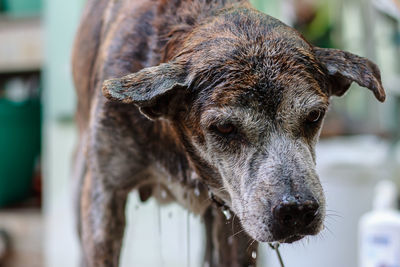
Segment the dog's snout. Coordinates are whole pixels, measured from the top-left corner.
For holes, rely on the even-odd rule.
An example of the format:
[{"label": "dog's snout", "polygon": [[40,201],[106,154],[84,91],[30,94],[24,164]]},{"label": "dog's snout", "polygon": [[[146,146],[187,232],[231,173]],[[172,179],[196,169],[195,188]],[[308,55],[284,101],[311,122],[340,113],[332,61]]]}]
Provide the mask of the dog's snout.
[{"label": "dog's snout", "polygon": [[301,231],[308,226],[314,221],[318,214],[319,210],[319,204],[314,198],[306,200],[302,201],[298,200],[291,201],[285,200],[280,202],[273,210],[274,221],[281,229],[285,229],[295,231]]}]

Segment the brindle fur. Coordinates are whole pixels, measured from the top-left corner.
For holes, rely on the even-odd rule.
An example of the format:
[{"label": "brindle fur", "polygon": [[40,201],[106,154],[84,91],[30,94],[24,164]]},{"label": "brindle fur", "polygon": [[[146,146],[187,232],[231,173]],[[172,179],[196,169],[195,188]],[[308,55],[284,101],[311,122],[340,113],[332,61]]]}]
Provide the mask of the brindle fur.
[{"label": "brindle fur", "polygon": [[[308,114],[314,110],[327,111],[330,95],[342,95],[353,81],[372,90],[379,101],[383,101],[385,97],[378,68],[368,60],[346,52],[314,47],[304,40],[300,34],[277,20],[255,10],[245,1],[233,0],[89,0],[77,35],[73,57],[74,78],[78,97],[77,119],[79,127],[80,139],[75,162],[75,173],[78,189],[79,228],[85,264],[92,267],[118,266],[119,258],[125,223],[124,209],[128,193],[137,188],[143,201],[154,195],[161,201],[160,190],[166,190],[169,198],[178,202],[191,211],[204,217],[208,237],[205,259],[211,266],[256,266],[251,254],[257,247],[257,241],[269,242],[274,241],[291,242],[309,234],[316,234],[322,229],[325,211],[323,191],[316,173],[314,147],[319,135],[322,121],[311,125],[305,122]],[[312,198],[319,204],[318,215],[311,225],[297,236],[274,227],[272,212],[281,201],[305,201]],[[208,191],[232,210],[238,219],[228,224],[208,195]],[[215,126],[225,123],[234,124],[237,130],[232,136],[222,136],[215,131]]]}]

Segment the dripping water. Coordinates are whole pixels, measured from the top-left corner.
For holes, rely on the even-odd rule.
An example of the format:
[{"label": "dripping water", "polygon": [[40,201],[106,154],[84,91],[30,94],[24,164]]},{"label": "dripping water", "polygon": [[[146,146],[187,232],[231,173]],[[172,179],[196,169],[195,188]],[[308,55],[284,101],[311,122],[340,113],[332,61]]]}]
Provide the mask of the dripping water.
[{"label": "dripping water", "polygon": [[256,259],[257,257],[257,252],[255,251],[253,251],[251,255],[253,259]]},{"label": "dripping water", "polygon": [[190,215],[189,211],[186,211],[186,221],[187,227],[186,225],[187,234],[186,232],[187,238],[187,252],[186,250],[187,256],[187,262],[186,266],[189,267],[190,267]]},{"label": "dripping water", "polygon": [[226,219],[229,220],[231,219],[232,215],[229,209],[225,208],[223,208],[222,211]]},{"label": "dripping water", "polygon": [[200,190],[197,184],[194,190],[194,192],[195,196],[199,197],[200,195]]},{"label": "dripping water", "polygon": [[[159,266],[162,267],[164,266],[164,263],[162,249],[162,225],[161,208],[161,204],[159,203],[157,203],[157,218],[158,236],[159,240],[158,241],[158,249],[160,264]],[[160,193],[161,186],[160,182],[159,184],[158,182],[158,190]]]},{"label": "dripping water", "polygon": [[159,238],[158,243],[158,248],[160,264],[159,266],[162,267],[164,266],[164,263],[162,249],[162,225],[161,210],[161,206],[158,202],[157,204],[157,217],[158,235]]},{"label": "dripping water", "polygon": [[161,190],[161,195],[162,199],[166,199],[167,197],[167,192],[165,190]]}]

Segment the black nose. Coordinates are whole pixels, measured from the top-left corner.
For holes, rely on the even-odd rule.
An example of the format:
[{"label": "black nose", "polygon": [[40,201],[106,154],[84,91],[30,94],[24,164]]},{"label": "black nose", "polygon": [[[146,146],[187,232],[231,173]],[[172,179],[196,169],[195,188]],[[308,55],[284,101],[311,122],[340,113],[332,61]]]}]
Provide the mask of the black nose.
[{"label": "black nose", "polygon": [[319,208],[318,202],[314,198],[302,201],[297,200],[291,201],[286,200],[279,203],[273,210],[273,215],[276,223],[283,229],[288,228],[300,230],[300,231],[311,224],[314,221],[318,214]]}]

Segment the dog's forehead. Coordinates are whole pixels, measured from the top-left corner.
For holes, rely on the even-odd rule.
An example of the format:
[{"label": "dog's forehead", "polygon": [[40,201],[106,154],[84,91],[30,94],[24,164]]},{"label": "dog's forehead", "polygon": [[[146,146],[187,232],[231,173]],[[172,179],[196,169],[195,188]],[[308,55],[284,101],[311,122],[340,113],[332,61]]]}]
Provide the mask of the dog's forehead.
[{"label": "dog's forehead", "polygon": [[324,89],[324,76],[318,67],[314,64],[310,54],[306,51],[299,49],[291,51],[282,48],[276,49],[281,44],[276,44],[280,40],[275,40],[269,43],[273,48],[267,46],[263,47],[255,47],[251,45],[246,45],[239,47],[227,58],[225,63],[217,66],[210,67],[210,73],[207,77],[211,85],[208,89],[208,93],[207,104],[222,106],[233,106],[249,108],[267,114],[268,116],[275,117],[278,110],[282,110],[282,102],[285,105],[289,104],[288,99],[298,100],[291,103],[295,105],[303,100],[308,99],[327,101],[328,97]]},{"label": "dog's forehead", "polygon": [[[327,95],[323,91],[321,83],[316,79],[314,75],[308,72],[300,66],[295,63],[291,62],[289,58],[281,58],[284,63],[278,63],[273,59],[268,59],[263,62],[254,62],[249,64],[262,65],[259,69],[255,66],[247,68],[240,64],[237,67],[233,61],[225,67],[223,78],[211,88],[209,101],[222,106],[229,105],[237,105],[241,106],[254,105],[258,105],[261,107],[269,107],[276,109],[280,102],[286,98],[307,98],[311,95],[317,95],[327,99]],[[243,66],[240,71],[234,68]]]},{"label": "dog's forehead", "polygon": [[329,102],[326,87],[326,76],[314,55],[312,46],[305,41],[299,33],[277,20],[257,11],[244,9],[230,12],[221,16],[215,21],[192,36],[190,50],[189,79],[198,96],[192,109],[197,116],[209,107],[234,107],[249,111],[256,120],[259,116],[275,120],[278,113],[287,113],[299,103],[311,100]]},{"label": "dog's forehead", "polygon": [[324,72],[314,55],[312,46],[307,43],[298,32],[275,19],[259,12],[247,9],[240,9],[225,13],[209,24],[200,29],[191,40],[193,56],[190,66],[191,79],[197,87],[206,92],[208,103],[224,106],[258,106],[273,115],[284,98],[294,96],[299,97],[314,94],[327,98],[327,94],[324,87],[326,82]]},{"label": "dog's forehead", "polygon": [[[213,19],[195,29],[188,39],[190,42],[189,46],[195,47],[194,51],[200,51],[196,48],[208,48],[205,52],[215,53],[215,49],[225,52],[238,45],[246,43],[262,46],[272,40],[279,41],[275,43],[285,44],[285,48],[289,48],[293,47],[305,50],[312,50],[312,45],[304,39],[302,35],[296,30],[280,21],[270,16],[256,10],[247,8],[237,8],[220,13],[221,14],[212,18]],[[271,51],[275,50],[278,51],[281,47],[271,47]]]}]

